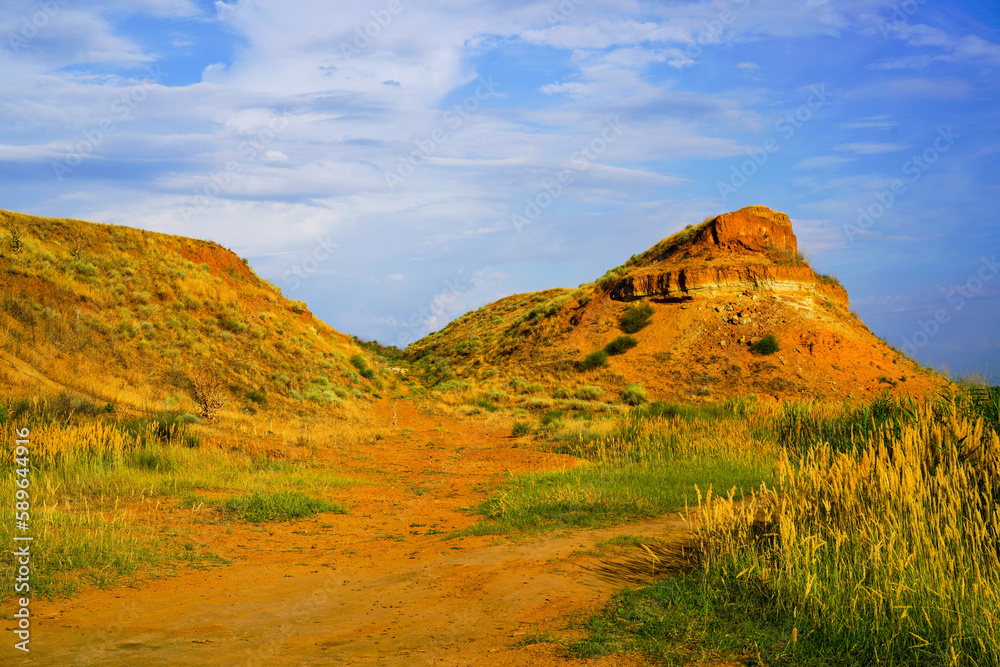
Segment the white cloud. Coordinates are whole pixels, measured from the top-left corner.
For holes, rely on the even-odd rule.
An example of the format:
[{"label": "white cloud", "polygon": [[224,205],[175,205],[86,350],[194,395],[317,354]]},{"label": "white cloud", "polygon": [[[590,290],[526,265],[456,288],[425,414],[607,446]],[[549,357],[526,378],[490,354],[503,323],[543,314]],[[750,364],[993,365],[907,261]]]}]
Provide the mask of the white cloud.
[{"label": "white cloud", "polygon": [[906,149],[907,145],[885,142],[853,142],[855,143],[842,144],[835,147],[835,150],[852,153],[859,155],[870,155],[888,153],[901,151]]},{"label": "white cloud", "polygon": [[796,164],[792,169],[821,169],[827,167],[850,162],[854,159],[840,156],[824,155],[804,159]]},{"label": "white cloud", "polygon": [[898,126],[898,123],[889,116],[884,115],[865,118],[855,122],[847,123],[841,123],[840,126],[843,129],[890,129]]},{"label": "white cloud", "polygon": [[274,150],[268,150],[263,155],[263,159],[266,163],[273,164],[283,164],[289,162],[288,156],[280,151]]}]

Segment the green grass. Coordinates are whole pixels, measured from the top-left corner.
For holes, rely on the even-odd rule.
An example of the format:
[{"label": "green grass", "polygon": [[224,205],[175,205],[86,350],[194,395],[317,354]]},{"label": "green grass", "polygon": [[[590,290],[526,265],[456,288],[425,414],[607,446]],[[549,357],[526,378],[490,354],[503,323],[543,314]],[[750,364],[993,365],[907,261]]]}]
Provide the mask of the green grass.
[{"label": "green grass", "polygon": [[218,505],[219,509],[226,513],[232,513],[247,521],[254,523],[273,521],[286,521],[310,516],[322,512],[346,513],[346,509],[339,505],[305,495],[296,491],[286,491],[275,493],[255,493],[227,499]]},{"label": "green grass", "polygon": [[[849,655],[837,654],[820,644],[809,631],[790,614],[774,608],[764,597],[742,594],[729,594],[723,581],[709,580],[701,572],[670,576],[652,585],[620,592],[602,610],[587,617],[578,627],[586,634],[583,638],[562,640],[549,633],[542,640],[561,644],[567,657],[586,659],[616,653],[637,653],[644,657],[643,664],[658,665],[700,664],[739,657],[741,664],[829,667],[856,664]],[[797,641],[791,642],[794,628]]]},{"label": "green grass", "polygon": [[473,510],[484,517],[483,521],[461,533],[470,535],[501,534],[567,528],[604,526],[612,523],[659,516],[697,504],[695,487],[737,488],[747,490],[757,486],[769,476],[769,467],[762,462],[758,464],[702,457],[680,457],[622,465],[606,463],[583,465],[563,471],[510,476],[500,490]]},{"label": "green grass", "polygon": [[[230,510],[252,521],[272,513],[280,519],[321,511],[340,511],[339,506],[328,509],[307,497],[346,487],[352,480],[307,462],[278,461],[215,448],[194,448],[189,443],[197,434],[188,432],[191,416],[164,414],[151,418],[114,420],[113,411],[97,410],[99,415],[82,414],[74,399],[49,402],[13,400],[3,404],[0,413],[4,447],[13,451],[11,424],[31,424],[34,454],[31,474],[33,555],[32,592],[45,597],[71,595],[82,586],[109,586],[172,573],[183,562],[198,567],[222,561],[210,549],[194,548],[186,536],[149,525],[122,508],[148,502],[159,503],[162,497],[195,498],[204,491],[239,495]],[[59,439],[71,445],[73,423],[100,424],[99,419],[108,425],[102,432],[106,438],[125,433],[135,445],[120,451],[102,451],[99,442],[79,441],[85,449],[43,459],[40,448]],[[13,559],[0,561],[0,600],[14,595]],[[0,497],[13,498],[17,480],[12,465],[0,472]],[[13,544],[14,524],[0,521],[0,541]]]},{"label": "green grass", "polygon": [[849,407],[832,416],[826,416],[808,407],[792,404],[786,405],[774,422],[774,430],[778,443],[797,452],[805,452],[817,443],[828,442],[836,451],[850,451],[855,445],[876,434],[888,432],[898,437],[904,426],[913,422],[916,417],[913,401],[882,396],[873,399],[867,403]]},{"label": "green grass", "polygon": [[478,524],[460,533],[473,535],[530,532],[562,528],[598,526],[666,514],[697,503],[696,484],[701,490],[737,488],[737,496],[769,479],[776,452],[773,446],[758,441],[758,436],[731,413],[679,423],[633,410],[615,418],[614,428],[605,435],[578,440],[559,440],[559,451],[581,457],[589,462],[564,470],[508,476],[497,490],[472,511],[483,516]]},{"label": "green grass", "polygon": [[828,274],[817,274],[817,278],[821,284],[839,287],[843,287],[842,286],[839,280],[836,276]]}]

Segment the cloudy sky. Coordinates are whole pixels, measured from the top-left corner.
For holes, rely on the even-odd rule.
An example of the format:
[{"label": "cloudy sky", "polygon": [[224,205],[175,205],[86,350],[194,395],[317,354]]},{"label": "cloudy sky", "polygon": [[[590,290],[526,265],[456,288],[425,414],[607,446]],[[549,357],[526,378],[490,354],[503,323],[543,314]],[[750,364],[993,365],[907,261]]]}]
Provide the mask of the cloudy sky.
[{"label": "cloudy sky", "polygon": [[839,276],[872,331],[929,364],[959,372],[1000,373],[1000,223],[1000,4],[967,0],[720,0],[716,2],[601,0],[358,0],[347,2],[308,0],[6,0],[0,18],[0,207],[39,215],[81,218],[215,240],[239,253],[289,297],[306,300],[318,316],[344,332],[404,345],[470,309],[508,294],[587,282],[689,223],[752,203],[787,212],[815,269]]}]

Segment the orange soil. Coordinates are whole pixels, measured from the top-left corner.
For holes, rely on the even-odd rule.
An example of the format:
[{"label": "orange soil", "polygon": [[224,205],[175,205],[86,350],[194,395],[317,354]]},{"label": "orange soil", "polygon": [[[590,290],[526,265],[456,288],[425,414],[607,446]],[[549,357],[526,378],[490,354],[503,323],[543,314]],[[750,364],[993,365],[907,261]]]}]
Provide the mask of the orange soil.
[{"label": "orange soil", "polygon": [[[619,586],[584,568],[598,561],[578,552],[614,535],[632,533],[679,540],[686,530],[683,520],[676,516],[608,529],[546,535],[515,541],[490,536],[444,540],[442,533],[472,525],[477,518],[460,510],[484,499],[487,485],[499,474],[571,466],[579,462],[572,457],[533,451],[508,435],[510,430],[477,422],[421,414],[409,403],[398,403],[398,427],[390,437],[362,446],[328,448],[319,454],[332,468],[368,482],[337,490],[332,498],[350,507],[347,515],[325,514],[295,522],[223,526],[215,522],[213,509],[157,511],[147,506],[134,508],[142,521],[183,523],[195,543],[231,559],[233,564],[146,582],[135,587],[89,590],[70,600],[33,601],[34,623],[30,657],[13,649],[11,640],[0,645],[0,663],[34,665],[264,665],[279,664],[410,665],[555,665],[584,664],[564,657],[553,643],[518,646],[527,632],[564,629],[571,614],[593,610]],[[587,661],[587,665],[630,665],[642,662],[627,655]],[[381,414],[391,415],[389,401],[382,401]]]}]

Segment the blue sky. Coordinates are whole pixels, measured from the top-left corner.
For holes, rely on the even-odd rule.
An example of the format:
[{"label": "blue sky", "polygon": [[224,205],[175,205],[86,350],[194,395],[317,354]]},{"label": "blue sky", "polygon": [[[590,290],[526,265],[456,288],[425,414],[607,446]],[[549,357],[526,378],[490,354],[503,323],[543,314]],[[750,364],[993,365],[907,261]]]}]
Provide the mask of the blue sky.
[{"label": "blue sky", "polygon": [[345,3],[310,0],[105,0],[8,0],[0,20],[0,207],[41,215],[89,219],[214,240],[236,251],[291,298],[305,299],[320,317],[344,332],[403,346],[470,309],[508,294],[587,282],[691,222],[753,203],[789,213],[801,245],[817,270],[838,275],[871,330],[928,364],[960,372],[1000,373],[1000,227],[996,210],[1000,195],[1000,4],[938,0],[721,0],[714,2],[380,0]]}]

